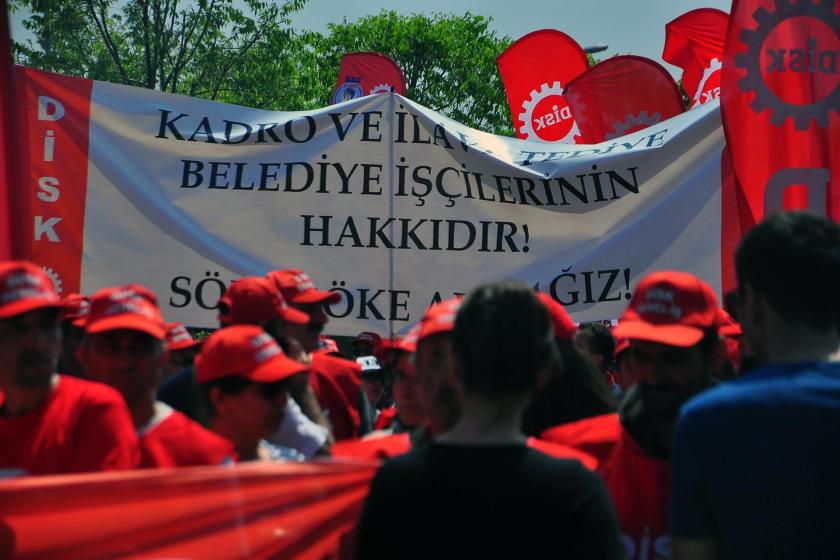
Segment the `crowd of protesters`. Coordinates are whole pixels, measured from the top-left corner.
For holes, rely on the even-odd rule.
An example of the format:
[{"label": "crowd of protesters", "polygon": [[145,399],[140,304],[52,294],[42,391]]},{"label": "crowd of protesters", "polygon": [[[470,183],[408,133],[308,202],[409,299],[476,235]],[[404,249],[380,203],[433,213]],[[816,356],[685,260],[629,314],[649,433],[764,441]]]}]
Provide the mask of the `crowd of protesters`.
[{"label": "crowd of protesters", "polygon": [[723,310],[711,286],[686,272],[660,271],[641,279],[614,329],[599,323],[575,324],[560,303],[513,281],[477,286],[468,296],[436,303],[405,335],[388,340],[371,331],[359,334],[346,357],[323,333],[328,319],[324,308],[342,296],[319,289],[303,271],[294,268],[234,281],[219,301],[219,329],[200,342],[178,323],[165,323],[154,292],[135,284],[105,288],[93,294],[59,297],[50,278],[36,265],[21,261],[0,263],[0,467],[4,477],[235,463],[256,460],[296,461],[358,458],[384,460],[373,482],[356,530],[359,558],[530,557],[554,553],[573,559],[837,558],[832,512],[840,494],[840,225],[805,213],[783,213],[764,221],[743,238],[736,255],[737,291]]}]

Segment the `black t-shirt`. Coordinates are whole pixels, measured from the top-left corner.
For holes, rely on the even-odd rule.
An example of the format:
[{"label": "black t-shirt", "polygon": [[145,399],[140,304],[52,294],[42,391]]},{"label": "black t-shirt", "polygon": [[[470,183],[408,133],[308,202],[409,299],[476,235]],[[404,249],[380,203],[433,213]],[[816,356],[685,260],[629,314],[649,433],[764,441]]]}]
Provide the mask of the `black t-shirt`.
[{"label": "black t-shirt", "polygon": [[358,549],[360,558],[539,558],[624,559],[617,518],[601,480],[575,461],[555,459],[522,445],[471,446],[434,443],[415,448],[409,453],[386,462],[375,475],[359,524]]}]

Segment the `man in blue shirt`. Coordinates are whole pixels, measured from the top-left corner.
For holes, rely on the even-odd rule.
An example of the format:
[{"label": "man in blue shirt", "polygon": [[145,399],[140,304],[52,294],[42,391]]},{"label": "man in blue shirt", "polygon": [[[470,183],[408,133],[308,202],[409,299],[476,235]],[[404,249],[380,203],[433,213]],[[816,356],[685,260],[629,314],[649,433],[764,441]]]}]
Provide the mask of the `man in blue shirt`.
[{"label": "man in blue shirt", "polygon": [[726,383],[691,400],[681,411],[672,460],[671,530],[674,541],[674,558],[680,560],[719,558],[756,559],[806,558],[810,560],[840,557],[835,519],[840,501],[840,292],[840,226],[824,218],[802,213],[782,213],[766,220],[743,238],[736,255],[739,296],[738,315],[750,351],[763,365],[739,380]]}]

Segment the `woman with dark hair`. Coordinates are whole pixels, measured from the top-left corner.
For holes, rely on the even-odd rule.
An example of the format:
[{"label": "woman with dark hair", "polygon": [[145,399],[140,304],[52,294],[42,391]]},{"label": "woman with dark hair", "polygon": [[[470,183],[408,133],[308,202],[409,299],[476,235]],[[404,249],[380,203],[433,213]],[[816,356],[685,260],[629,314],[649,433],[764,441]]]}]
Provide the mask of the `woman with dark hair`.
[{"label": "woman with dark hair", "polygon": [[499,557],[532,557],[557,549],[565,558],[623,558],[616,517],[601,481],[576,461],[552,458],[528,447],[521,426],[522,415],[536,388],[549,374],[557,357],[552,323],[546,310],[527,286],[505,282],[478,287],[463,302],[456,318],[453,339],[456,372],[464,410],[456,424],[433,442],[387,462],[376,475],[360,521],[358,540],[360,558]]},{"label": "woman with dark hair", "polygon": [[599,415],[612,413],[617,410],[617,402],[604,381],[603,377],[588,356],[575,344],[574,339],[577,327],[563,307],[549,296],[541,293],[538,297],[548,310],[554,326],[554,343],[560,358],[541,387],[534,395],[523,416],[523,431],[528,435],[539,437],[545,430],[558,425]]}]

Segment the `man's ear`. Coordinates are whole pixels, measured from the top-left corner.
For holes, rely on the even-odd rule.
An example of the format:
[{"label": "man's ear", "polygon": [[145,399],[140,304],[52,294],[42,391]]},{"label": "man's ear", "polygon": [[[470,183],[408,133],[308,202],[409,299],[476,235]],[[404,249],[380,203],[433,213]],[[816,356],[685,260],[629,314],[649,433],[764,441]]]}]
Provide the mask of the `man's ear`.
[{"label": "man's ear", "polygon": [[227,394],[222,391],[219,387],[214,386],[209,389],[208,398],[217,416],[224,411],[229,400]]},{"label": "man's ear", "polygon": [[766,300],[764,296],[755,290],[751,284],[746,283],[741,290],[742,300],[739,312],[745,316],[739,319],[741,323],[749,322],[749,324],[756,326],[762,325],[766,320]]}]

